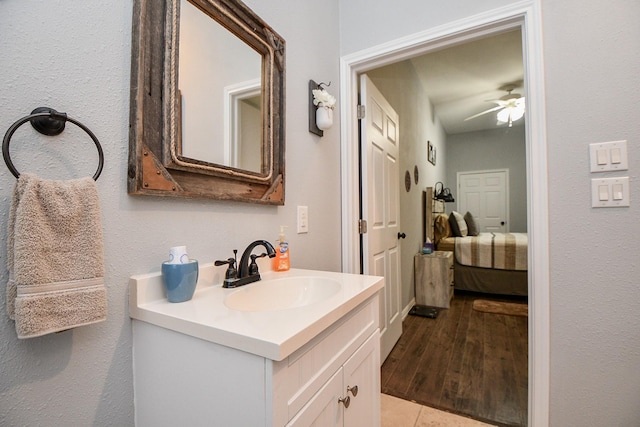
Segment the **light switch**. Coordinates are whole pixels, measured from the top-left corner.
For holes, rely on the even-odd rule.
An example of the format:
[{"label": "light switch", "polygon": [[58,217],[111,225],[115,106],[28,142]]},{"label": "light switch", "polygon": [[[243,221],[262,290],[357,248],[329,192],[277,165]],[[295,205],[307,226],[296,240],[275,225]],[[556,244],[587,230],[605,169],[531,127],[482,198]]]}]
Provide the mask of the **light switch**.
[{"label": "light switch", "polygon": [[603,148],[597,150],[597,164],[600,165],[606,165],[608,162],[607,150]]},{"label": "light switch", "polygon": [[629,177],[614,177],[610,178],[592,179],[592,207],[596,208],[605,207],[626,207],[630,206],[629,190]]},{"label": "light switch", "polygon": [[620,141],[615,141],[589,144],[590,156],[590,172],[620,171],[628,169],[627,142],[625,139]]},{"label": "light switch", "polygon": [[613,200],[622,200],[623,198],[623,185],[619,183],[614,183],[613,186],[613,192],[612,190],[613,196]]},{"label": "light switch", "polygon": [[602,201],[608,201],[609,199],[609,186],[607,185],[599,185],[598,188],[599,196],[599,200]]},{"label": "light switch", "polygon": [[611,163],[614,164],[620,164],[621,162],[621,149],[617,147],[611,149]]}]

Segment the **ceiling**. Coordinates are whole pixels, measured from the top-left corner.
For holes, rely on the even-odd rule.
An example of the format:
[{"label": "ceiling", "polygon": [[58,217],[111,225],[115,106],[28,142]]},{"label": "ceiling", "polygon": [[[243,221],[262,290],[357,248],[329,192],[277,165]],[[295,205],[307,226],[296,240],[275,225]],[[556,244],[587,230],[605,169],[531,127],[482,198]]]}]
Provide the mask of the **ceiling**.
[{"label": "ceiling", "polygon": [[[508,84],[516,84],[515,93],[524,94],[523,79],[522,41],[520,29],[435,51],[409,60],[414,66],[434,108],[434,113],[439,119],[446,133],[451,134],[506,127],[506,124],[497,125],[496,112],[487,114],[467,121],[463,119],[496,106],[491,100],[498,99],[508,93],[500,88]],[[524,123],[524,118],[512,124],[519,127]]]}]

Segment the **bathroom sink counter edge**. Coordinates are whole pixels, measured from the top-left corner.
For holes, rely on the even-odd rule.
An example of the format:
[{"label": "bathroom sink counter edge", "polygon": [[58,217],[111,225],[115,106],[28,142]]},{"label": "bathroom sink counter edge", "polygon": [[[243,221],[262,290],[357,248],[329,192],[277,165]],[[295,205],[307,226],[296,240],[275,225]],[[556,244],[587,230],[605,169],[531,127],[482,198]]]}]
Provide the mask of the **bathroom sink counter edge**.
[{"label": "bathroom sink counter edge", "polygon": [[[220,269],[212,264],[202,264],[196,291],[192,300],[180,303],[169,303],[164,295],[161,272],[132,276],[129,282],[129,293],[130,317],[191,336],[277,361],[283,360],[345,315],[373,296],[385,286],[383,277],[313,270],[294,269],[284,272],[269,271],[262,273],[262,280],[237,289],[226,289],[221,286]],[[252,287],[269,286],[269,282],[284,278],[298,278],[302,281],[311,278],[322,278],[340,283],[339,291],[323,300],[302,306],[270,311],[242,311],[227,307],[224,300],[231,294]]]}]

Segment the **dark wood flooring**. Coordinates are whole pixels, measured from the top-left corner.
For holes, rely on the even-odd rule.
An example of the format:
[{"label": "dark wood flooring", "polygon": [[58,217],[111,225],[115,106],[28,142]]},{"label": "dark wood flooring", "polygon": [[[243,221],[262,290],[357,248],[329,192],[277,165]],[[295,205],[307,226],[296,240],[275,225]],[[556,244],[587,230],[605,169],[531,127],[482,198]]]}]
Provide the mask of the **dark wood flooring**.
[{"label": "dark wood flooring", "polygon": [[437,318],[433,319],[409,315],[403,323],[403,334],[381,368],[381,378],[382,392],[404,399],[502,426],[527,426],[528,384],[528,326],[526,317],[484,313],[472,309],[473,300],[479,298],[526,302],[526,297],[511,299],[456,291],[450,309],[442,309]]}]

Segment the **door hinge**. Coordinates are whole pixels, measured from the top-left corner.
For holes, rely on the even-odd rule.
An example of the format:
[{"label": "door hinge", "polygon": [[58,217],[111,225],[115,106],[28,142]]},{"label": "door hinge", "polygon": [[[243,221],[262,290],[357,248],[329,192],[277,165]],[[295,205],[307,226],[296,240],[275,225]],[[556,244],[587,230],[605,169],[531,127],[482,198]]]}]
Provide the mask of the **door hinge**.
[{"label": "door hinge", "polygon": [[358,224],[359,234],[366,234],[367,232],[367,221],[363,219],[359,219]]},{"label": "door hinge", "polygon": [[358,105],[357,108],[357,119],[361,120],[365,118],[365,105]]}]

